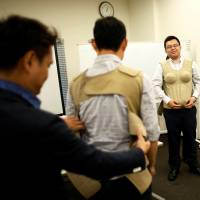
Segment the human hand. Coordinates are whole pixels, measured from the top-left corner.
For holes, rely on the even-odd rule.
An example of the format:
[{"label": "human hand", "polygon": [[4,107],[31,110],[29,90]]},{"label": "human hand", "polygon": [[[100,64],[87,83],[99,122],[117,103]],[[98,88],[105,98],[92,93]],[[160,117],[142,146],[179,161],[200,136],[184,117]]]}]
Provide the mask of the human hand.
[{"label": "human hand", "polygon": [[184,107],[187,108],[191,108],[195,105],[196,99],[196,97],[192,97],[194,96],[190,97],[190,98],[187,102]]},{"label": "human hand", "polygon": [[63,116],[61,117],[68,127],[75,131],[77,131],[85,129],[85,126],[83,122],[76,117],[74,116]]},{"label": "human hand", "polygon": [[179,109],[183,106],[182,105],[177,103],[176,101],[172,100],[170,100],[167,104],[170,108],[175,109]]},{"label": "human hand", "polygon": [[149,150],[150,148],[150,142],[149,141],[145,141],[145,140],[142,134],[142,129],[138,128],[136,133],[137,135],[137,140],[134,146],[135,146],[139,148],[140,148],[146,155]]},{"label": "human hand", "polygon": [[152,176],[155,176],[156,175],[156,171],[155,166],[149,166],[148,168],[150,173],[151,173]]}]

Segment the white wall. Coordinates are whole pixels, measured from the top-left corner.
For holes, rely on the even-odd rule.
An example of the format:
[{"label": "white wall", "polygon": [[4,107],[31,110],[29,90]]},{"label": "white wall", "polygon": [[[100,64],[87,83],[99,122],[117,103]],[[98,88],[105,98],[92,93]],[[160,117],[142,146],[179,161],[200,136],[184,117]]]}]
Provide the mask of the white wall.
[{"label": "white wall", "polygon": [[181,40],[191,40],[191,47],[193,56],[196,60],[199,65],[200,63],[200,41],[199,37],[200,29],[200,24],[198,21],[200,18],[200,14],[199,10],[200,6],[200,0],[137,0],[129,0],[130,10],[130,20],[131,28],[130,26],[131,34],[131,39],[137,41],[143,40],[144,41],[162,41],[169,35],[176,35]]},{"label": "white wall", "polygon": [[[197,22],[200,18],[200,14],[199,10],[200,4],[200,0],[120,0],[110,0],[114,7],[115,11],[115,16],[122,20],[125,24],[127,28],[128,38],[131,41],[163,41],[166,36],[173,34],[178,36],[182,40],[190,39],[192,43],[192,49],[194,56],[200,65],[200,39],[199,41],[200,23]],[[48,0],[43,1],[39,0],[0,0],[0,17],[6,16],[14,13],[36,18],[44,22],[57,28],[62,38],[64,37],[66,58],[68,68],[68,72],[72,77],[79,72],[79,61],[77,44],[79,44],[86,41],[92,37],[92,30],[95,20],[100,17],[98,11],[98,6],[101,0],[56,0],[58,1]]]},{"label": "white wall", "polygon": [[180,39],[184,40],[185,39],[190,39],[192,43],[192,47],[194,55],[195,56],[198,63],[200,64],[200,41],[199,37],[200,29],[200,24],[198,20],[200,19],[200,14],[199,10],[200,6],[200,1],[198,0],[161,0],[163,1],[156,0],[157,5],[158,21],[158,29],[160,38],[158,39],[162,39],[166,37],[167,35],[172,34],[177,35]]},{"label": "white wall", "polygon": [[[6,15],[11,14],[19,14],[24,15],[29,17],[33,17],[40,20],[48,25],[52,25],[56,27],[59,32],[61,37],[64,38],[66,59],[68,70],[71,78],[79,72],[79,61],[77,44],[87,41],[92,38],[92,31],[95,20],[100,17],[98,10],[98,6],[101,0],[59,0],[43,0],[45,1],[37,0],[0,0],[0,17],[8,16]],[[130,35],[129,26],[130,26],[129,21],[128,0],[109,0],[113,5],[115,9],[115,16],[121,19],[125,24],[127,28],[128,35]]]},{"label": "white wall", "polygon": [[154,0],[129,0],[129,4],[130,20],[130,28],[131,34],[130,39],[133,41],[154,41],[155,37],[154,22]]}]

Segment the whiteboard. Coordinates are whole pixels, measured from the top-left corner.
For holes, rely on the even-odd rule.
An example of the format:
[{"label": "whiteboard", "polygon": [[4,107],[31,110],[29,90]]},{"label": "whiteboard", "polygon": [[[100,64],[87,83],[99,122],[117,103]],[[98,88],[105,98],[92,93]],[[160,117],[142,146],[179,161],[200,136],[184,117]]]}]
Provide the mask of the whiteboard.
[{"label": "whiteboard", "polygon": [[52,49],[53,62],[50,67],[49,69],[48,78],[44,84],[42,88],[38,97],[41,101],[41,109],[51,112],[55,114],[60,114],[58,115],[64,114],[62,99],[62,95],[60,82],[59,77],[59,68],[58,64],[56,60],[56,55],[54,47]]},{"label": "whiteboard", "polygon": [[124,64],[129,66],[135,68],[142,70],[143,72],[151,77],[155,71],[156,67],[157,67],[159,62],[165,59],[166,55],[162,44],[161,46],[161,43],[151,42],[135,42],[137,43],[132,43],[128,44],[123,61]]},{"label": "whiteboard", "polygon": [[[150,76],[152,76],[152,74],[160,61],[164,60],[166,56],[164,50],[163,45],[160,44],[162,43],[150,42],[129,42],[123,58],[123,64],[128,66],[132,68],[136,68],[142,70],[142,71]],[[79,53],[80,71],[82,71],[92,66],[95,58],[96,57],[96,53],[95,52],[90,44],[82,44],[80,45],[79,46]]]},{"label": "whiteboard", "polygon": [[[157,67],[159,62],[164,61],[166,57],[166,54],[164,48],[163,42],[129,42],[127,47],[125,53],[123,60],[123,64],[128,66],[132,68],[139,69],[141,70],[150,77],[153,75]],[[80,70],[81,72],[88,68],[92,66],[96,56],[96,54],[91,45],[92,44],[86,43],[88,44],[82,44],[78,45],[79,56]],[[182,49],[181,54],[185,57],[189,57],[190,55],[190,41],[186,40],[188,41],[185,41],[181,42],[182,46]]]}]

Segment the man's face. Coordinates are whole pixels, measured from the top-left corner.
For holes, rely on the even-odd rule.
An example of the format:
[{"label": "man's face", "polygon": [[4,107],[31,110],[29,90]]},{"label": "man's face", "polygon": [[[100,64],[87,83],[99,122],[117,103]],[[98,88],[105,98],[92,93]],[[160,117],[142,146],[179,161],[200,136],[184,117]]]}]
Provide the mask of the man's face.
[{"label": "man's face", "polygon": [[165,50],[167,54],[168,57],[174,60],[179,58],[180,56],[181,47],[176,39],[172,39],[174,40],[167,41],[166,44]]},{"label": "man's face", "polygon": [[40,93],[40,90],[46,80],[48,76],[48,71],[49,67],[52,63],[52,49],[50,46],[48,54],[47,53],[41,61],[37,58],[33,69],[32,72],[31,80],[32,84],[32,92],[36,95]]}]

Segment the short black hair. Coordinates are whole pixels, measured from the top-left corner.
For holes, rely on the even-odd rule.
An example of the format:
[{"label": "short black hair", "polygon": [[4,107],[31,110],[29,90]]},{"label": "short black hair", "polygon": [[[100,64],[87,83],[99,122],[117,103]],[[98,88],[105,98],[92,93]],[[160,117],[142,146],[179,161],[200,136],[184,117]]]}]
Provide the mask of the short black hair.
[{"label": "short black hair", "polygon": [[177,41],[180,46],[180,41],[176,36],[170,35],[169,37],[168,35],[164,41],[164,47],[166,50],[166,44],[168,41],[175,40]]},{"label": "short black hair", "polygon": [[103,49],[108,49],[116,51],[119,49],[121,43],[126,36],[126,30],[125,26],[123,22],[114,17],[103,17],[105,18],[101,18],[96,21],[95,24],[93,31],[94,38],[98,49],[100,50]]},{"label": "short black hair", "polygon": [[34,50],[40,62],[49,51],[49,47],[55,44],[57,37],[57,33],[55,28],[50,29],[39,21],[35,19],[25,17],[17,15],[12,15],[2,19],[0,21],[0,69],[11,69],[15,67],[21,57],[22,58],[29,50]]}]

